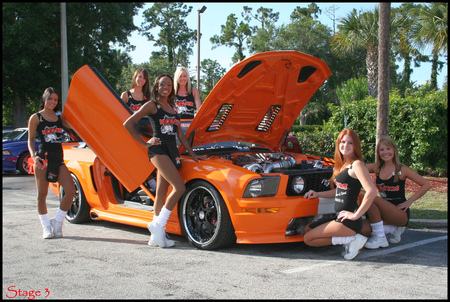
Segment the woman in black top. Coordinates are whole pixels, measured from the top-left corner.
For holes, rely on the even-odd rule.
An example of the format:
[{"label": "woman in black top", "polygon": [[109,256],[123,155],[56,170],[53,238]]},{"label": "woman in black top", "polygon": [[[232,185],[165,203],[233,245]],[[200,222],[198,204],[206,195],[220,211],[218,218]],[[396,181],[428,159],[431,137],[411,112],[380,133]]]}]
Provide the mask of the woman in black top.
[{"label": "woman in black top", "polygon": [[[63,159],[63,152],[61,144],[63,141],[63,125],[68,128],[70,127],[63,117],[56,114],[59,96],[53,87],[49,87],[44,92],[41,100],[40,111],[31,116],[28,123],[28,148],[31,156],[34,162],[34,171],[37,189],[38,193],[37,198],[37,208],[44,231],[43,238],[47,239],[55,237],[62,237],[62,227],[65,216],[72,203],[73,198],[75,194],[75,186],[69,171],[65,165]],[[57,182],[64,188],[65,195],[62,199],[59,209],[55,217],[49,221],[46,203],[46,199],[48,192],[49,182]],[[41,143],[37,152],[35,149],[35,137],[36,133],[40,137]]]},{"label": "woman in black top", "polygon": [[[167,239],[165,232],[166,224],[172,210],[185,191],[185,185],[177,169],[179,154],[176,144],[176,136],[195,161],[202,159],[207,159],[194,153],[180,127],[180,120],[178,115],[174,108],[174,97],[173,80],[168,74],[162,74],[157,77],[151,90],[151,100],[145,104],[126,121],[124,122],[124,126],[132,136],[143,146],[148,149],[149,159],[157,169],[157,184],[154,208],[154,220],[147,225],[152,235],[148,245],[155,245],[154,242],[161,247],[170,247],[174,245],[173,241]],[[145,116],[148,116],[152,124],[154,133],[152,138],[146,142],[139,136],[133,126]],[[166,200],[166,197],[169,185],[173,187]]]},{"label": "woman in black top", "polygon": [[141,68],[136,70],[132,78],[132,86],[130,90],[125,91],[121,93],[121,98],[130,108],[134,112],[140,109],[140,107],[148,101],[150,96],[149,81],[149,75],[147,70]]},{"label": "woman in black top", "polygon": [[[335,149],[335,162],[333,174],[331,179],[333,189],[329,191],[317,192],[310,190],[303,196],[308,199],[315,198],[335,198],[335,207],[336,215],[330,218],[326,217],[313,222],[305,228],[304,242],[310,246],[343,245],[347,246],[344,254],[344,258],[350,260],[357,256],[360,250],[367,241],[367,237],[358,234],[362,227],[362,215],[367,211],[376,195],[376,189],[365,164],[362,158],[361,145],[358,135],[353,130],[345,129],[338,136]],[[364,188],[366,192],[360,206],[358,206],[358,198],[361,188]]]},{"label": "woman in black top", "polygon": [[192,87],[188,70],[184,67],[181,66],[176,69],[174,76],[175,86],[175,105],[178,113],[181,119],[193,119],[195,114],[195,110],[199,110],[201,103],[199,92],[197,88]]},{"label": "woman in black top", "polygon": [[[370,237],[365,247],[371,249],[375,249],[381,247],[387,247],[391,243],[398,243],[401,239],[401,234],[405,231],[410,215],[409,209],[413,202],[422,197],[431,187],[427,181],[413,170],[407,166],[401,164],[399,159],[398,148],[392,138],[388,137],[384,137],[379,140],[376,149],[376,162],[367,165],[369,172],[376,173],[376,185],[381,197],[376,197],[372,205],[367,212],[368,218],[364,222],[361,234]],[[407,177],[420,186],[416,193],[406,200],[405,194],[405,184]],[[387,234],[391,235],[388,239]]]}]

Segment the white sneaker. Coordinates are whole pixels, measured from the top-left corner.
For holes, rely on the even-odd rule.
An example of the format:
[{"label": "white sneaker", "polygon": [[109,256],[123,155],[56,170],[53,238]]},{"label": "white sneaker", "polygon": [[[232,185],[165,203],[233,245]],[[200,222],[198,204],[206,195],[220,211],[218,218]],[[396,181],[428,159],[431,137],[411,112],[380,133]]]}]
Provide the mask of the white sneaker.
[{"label": "white sneaker", "polygon": [[386,236],[380,237],[375,236],[371,236],[368,240],[365,245],[365,248],[372,249],[377,249],[381,247],[388,247],[389,245]]},{"label": "white sneaker", "polygon": [[153,236],[155,241],[157,245],[163,248],[166,247],[166,240],[165,242],[166,235],[165,230],[157,225],[152,221],[147,224],[147,226],[149,230]]},{"label": "white sneaker", "polygon": [[397,227],[397,228],[388,240],[391,243],[399,243],[401,240],[401,235],[403,234],[406,229],[406,227],[404,226],[402,227]]},{"label": "white sneaker", "polygon": [[358,233],[355,236],[355,240],[349,243],[348,249],[348,253],[344,255],[344,257],[346,260],[350,260],[354,258],[358,255],[361,248],[364,247],[365,243],[367,242],[368,238]]},{"label": "white sneaker", "polygon": [[51,239],[53,238],[52,229],[51,231],[51,226],[47,226],[49,227],[44,227],[43,230],[43,238],[46,239]]},{"label": "white sneaker", "polygon": [[348,252],[349,244],[345,244],[344,247],[344,251],[340,254],[343,256],[345,256]]},{"label": "white sneaker", "polygon": [[[158,247],[158,245],[154,238],[154,236],[155,235],[151,234],[150,239],[148,243],[148,245],[152,246],[153,247]],[[173,247],[175,244],[175,242],[169,239],[168,238],[166,233],[165,242],[166,247]]]},{"label": "white sneaker", "polygon": [[50,221],[51,225],[53,229],[53,235],[55,238],[59,238],[63,237],[62,229],[63,223],[60,223],[55,220],[55,218],[52,218]]}]

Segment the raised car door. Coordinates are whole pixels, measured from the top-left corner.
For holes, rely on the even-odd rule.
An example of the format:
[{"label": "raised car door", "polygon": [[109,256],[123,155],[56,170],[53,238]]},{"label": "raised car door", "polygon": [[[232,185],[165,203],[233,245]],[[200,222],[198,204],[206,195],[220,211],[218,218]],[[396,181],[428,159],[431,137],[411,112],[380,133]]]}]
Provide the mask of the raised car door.
[{"label": "raised car door", "polygon": [[142,184],[154,169],[153,164],[148,160],[147,150],[138,143],[128,132],[123,125],[132,113],[128,107],[97,71],[86,64],[74,74],[69,89],[67,101],[64,107],[63,115],[70,125],[80,137],[93,151],[124,186],[131,192]]}]

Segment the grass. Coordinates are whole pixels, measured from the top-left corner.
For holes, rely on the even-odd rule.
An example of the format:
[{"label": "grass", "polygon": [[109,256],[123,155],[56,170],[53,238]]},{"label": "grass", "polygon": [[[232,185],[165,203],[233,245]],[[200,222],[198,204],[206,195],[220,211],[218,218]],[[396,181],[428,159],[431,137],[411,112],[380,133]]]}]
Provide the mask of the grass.
[{"label": "grass", "polygon": [[[416,201],[415,201],[411,207],[411,219],[448,219],[448,198],[447,193],[440,193],[436,191],[429,190],[426,194]],[[413,194],[407,194],[406,197],[409,198]]]}]

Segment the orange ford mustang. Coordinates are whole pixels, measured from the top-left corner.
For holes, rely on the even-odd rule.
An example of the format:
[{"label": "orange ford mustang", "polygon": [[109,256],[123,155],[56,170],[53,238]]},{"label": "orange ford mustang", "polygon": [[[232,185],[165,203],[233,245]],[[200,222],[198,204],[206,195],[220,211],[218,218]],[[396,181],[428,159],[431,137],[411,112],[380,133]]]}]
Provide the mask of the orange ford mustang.
[{"label": "orange ford mustang", "polygon": [[[320,191],[329,190],[328,181],[332,173],[333,159],[293,152],[282,147],[296,118],[315,92],[331,74],[327,65],[317,58],[295,51],[273,51],[254,55],[233,66],[217,84],[205,100],[185,134],[196,153],[207,156],[210,160],[194,162],[180,145],[182,166],[179,170],[187,189],[171,215],[166,229],[168,233],[183,235],[196,247],[202,249],[214,249],[238,243],[278,243],[303,241],[303,228],[317,216],[334,212],[334,201],[329,199],[306,199],[302,197],[308,189]],[[154,193],[149,183],[156,169],[149,160],[145,149],[132,138],[123,126],[123,122],[130,116],[131,112],[118,95],[95,69],[86,65],[78,70],[73,77],[63,115],[83,142],[64,144],[65,161],[76,184],[77,193],[66,218],[74,224],[90,220],[105,220],[142,227],[152,220]],[[142,120],[138,131],[147,140],[153,134],[148,121]],[[58,184],[49,184],[53,192],[61,197],[64,193]],[[141,198],[131,198],[134,190]]]}]

